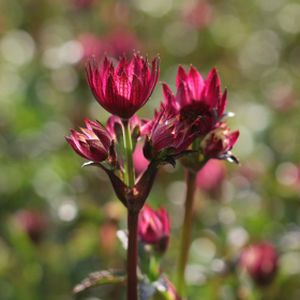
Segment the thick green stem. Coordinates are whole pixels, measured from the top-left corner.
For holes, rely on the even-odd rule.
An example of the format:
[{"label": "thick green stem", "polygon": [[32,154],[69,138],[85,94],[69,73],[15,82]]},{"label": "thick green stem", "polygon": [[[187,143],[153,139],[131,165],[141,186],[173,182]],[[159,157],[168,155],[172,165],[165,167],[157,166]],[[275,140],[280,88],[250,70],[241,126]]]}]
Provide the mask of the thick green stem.
[{"label": "thick green stem", "polygon": [[129,124],[128,120],[123,120],[123,138],[125,153],[125,163],[124,165],[125,169],[125,173],[124,175],[126,184],[130,187],[133,187],[135,183],[135,175],[132,154],[133,156],[133,151],[132,138]]},{"label": "thick green stem", "polygon": [[184,297],[185,291],[185,277],[184,279],[185,270],[188,259],[189,251],[191,240],[192,223],[193,215],[193,208],[195,189],[195,176],[196,174],[190,171],[187,171],[186,176],[187,192],[186,190],[185,209],[184,218],[181,237],[180,250],[178,262],[177,267],[177,290],[180,295]]},{"label": "thick green stem", "polygon": [[[128,231],[128,238],[127,261],[127,300],[138,300],[138,286],[137,271],[138,253],[137,249],[138,245],[137,239],[138,225],[138,219],[139,213],[128,209],[128,217],[127,221]],[[123,120],[123,137],[125,154],[124,171],[125,171],[124,176],[126,184],[130,187],[133,187],[135,183],[135,174],[133,162],[133,153],[132,138],[129,124],[128,120]]]}]

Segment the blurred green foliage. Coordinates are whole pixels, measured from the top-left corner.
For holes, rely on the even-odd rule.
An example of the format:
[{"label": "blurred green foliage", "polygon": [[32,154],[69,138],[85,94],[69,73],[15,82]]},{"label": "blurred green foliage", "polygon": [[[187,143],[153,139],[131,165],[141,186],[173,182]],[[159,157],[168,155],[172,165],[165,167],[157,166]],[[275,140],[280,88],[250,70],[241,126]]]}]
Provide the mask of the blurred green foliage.
[{"label": "blurred green foliage", "polygon": [[[83,0],[52,1],[12,0],[0,2],[0,244],[0,299],[8,300],[124,299],[124,288],[111,286],[97,288],[76,297],[72,295],[72,288],[90,272],[111,267],[123,268],[125,254],[115,237],[116,229],[125,227],[124,210],[116,200],[105,174],[92,168],[80,168],[82,162],[66,144],[64,138],[71,128],[81,126],[84,116],[106,122],[107,114],[93,99],[84,77],[83,57],[93,51],[96,47],[90,36],[98,37],[97,52],[117,55],[137,49],[151,57],[159,52],[161,59],[161,79],[174,87],[177,64],[193,64],[205,75],[212,66],[217,66],[224,86],[229,89],[229,109],[237,114],[230,122],[232,127],[240,130],[241,136],[234,152],[240,158],[241,166],[226,166],[228,171],[217,200],[198,190],[193,242],[187,276],[190,287],[189,300],[208,299],[281,299],[298,300],[300,296],[300,201],[300,125],[299,121],[300,51],[300,3],[295,0],[214,1],[198,0],[133,0],[129,1]],[[237,272],[231,272],[225,276],[216,276],[226,261],[235,262],[243,246],[251,242],[265,239],[274,243],[281,253],[279,274],[271,287],[260,290],[247,281]],[[164,259],[164,267],[170,278],[174,277],[175,263],[185,187],[182,168],[178,165],[176,169],[168,168],[161,170],[149,199],[153,206],[166,206],[171,214],[173,235],[169,251]],[[39,241],[32,241],[18,218],[18,212],[25,209],[38,211],[45,219],[47,226],[41,229]],[[160,85],[140,115],[150,117],[162,98]]]}]

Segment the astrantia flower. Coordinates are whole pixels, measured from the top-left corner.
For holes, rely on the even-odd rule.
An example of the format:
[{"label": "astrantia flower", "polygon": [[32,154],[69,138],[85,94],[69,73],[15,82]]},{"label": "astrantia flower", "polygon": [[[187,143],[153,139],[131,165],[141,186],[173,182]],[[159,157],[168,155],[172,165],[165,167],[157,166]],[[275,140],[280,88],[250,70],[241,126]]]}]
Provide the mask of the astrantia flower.
[{"label": "astrantia flower", "polygon": [[156,85],[159,75],[159,61],[157,57],[152,61],[152,70],[150,67],[147,60],[135,53],[130,62],[123,57],[115,68],[113,64],[106,56],[101,64],[93,60],[90,61],[87,67],[87,77],[89,85],[96,99],[102,107],[104,107],[107,111],[124,119],[128,119],[139,109],[145,104],[151,95]]},{"label": "astrantia flower", "polygon": [[274,277],[276,273],[278,265],[278,255],[275,248],[270,243],[262,242],[264,243],[255,244],[251,245],[244,249],[241,255],[239,262],[240,267],[247,272],[250,276],[256,283],[260,285],[264,285],[270,283]]},{"label": "astrantia flower", "polygon": [[217,128],[210,132],[203,141],[202,144],[203,149],[203,153],[207,159],[212,158],[225,159],[237,162],[237,160],[230,151],[236,142],[239,136],[239,131],[231,132],[226,123],[220,123],[217,126]]},{"label": "astrantia flower", "polygon": [[163,160],[165,158],[175,157],[179,155],[184,152],[197,136],[192,130],[192,127],[188,124],[181,121],[178,113],[170,106],[169,107],[162,105],[160,112],[156,112],[154,119],[149,123],[148,127],[148,131],[150,132],[147,136],[146,142],[144,148],[144,154],[147,159],[158,158]]},{"label": "astrantia flower", "polygon": [[218,75],[216,69],[212,69],[209,73],[206,80],[204,80],[199,72],[192,66],[187,74],[183,67],[179,66],[176,80],[177,92],[175,97],[167,84],[163,84],[163,88],[165,103],[172,106],[179,112],[182,119],[195,125],[197,125],[197,129],[200,134],[204,135],[214,128],[214,127],[223,117],[226,105],[226,100],[227,94],[226,89],[222,95],[220,79]]},{"label": "astrantia flower", "polygon": [[101,162],[107,159],[110,153],[111,148],[112,144],[112,138],[108,131],[99,123],[91,121],[92,120],[85,119],[86,128],[81,128],[81,133],[71,129],[71,135],[68,137],[66,137],[67,142],[69,143],[76,153],[85,158],[92,161],[97,162]]},{"label": "astrantia flower", "polygon": [[170,234],[170,225],[169,218],[167,212],[164,208],[159,209],[155,211],[149,205],[145,205],[141,211],[139,217],[138,234],[141,241],[147,244],[155,245],[156,249],[161,252],[165,251],[168,245]]}]

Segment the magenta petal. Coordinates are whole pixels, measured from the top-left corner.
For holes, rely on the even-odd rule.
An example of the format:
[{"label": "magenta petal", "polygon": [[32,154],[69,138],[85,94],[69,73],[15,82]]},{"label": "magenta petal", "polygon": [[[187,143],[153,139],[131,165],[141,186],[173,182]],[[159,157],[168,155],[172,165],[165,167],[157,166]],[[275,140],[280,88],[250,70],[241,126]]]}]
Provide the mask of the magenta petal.
[{"label": "magenta petal", "polygon": [[176,87],[178,88],[181,82],[186,80],[187,79],[187,75],[185,69],[180,65],[178,68],[176,79]]},{"label": "magenta petal", "polygon": [[205,94],[205,102],[211,107],[215,107],[219,104],[221,95],[220,84],[220,80],[216,70],[215,68],[211,70],[206,81]]},{"label": "magenta petal", "polygon": [[229,137],[229,141],[230,149],[234,146],[237,141],[239,137],[240,132],[239,131],[235,131],[231,133]]},{"label": "magenta petal", "polygon": [[138,106],[144,104],[140,102],[142,98],[143,100],[144,98],[142,95],[142,84],[138,77],[135,75],[133,75],[131,90],[130,95],[130,101],[133,105],[137,105]]},{"label": "magenta petal", "polygon": [[194,100],[195,99],[200,99],[202,91],[204,87],[204,81],[200,73],[192,66],[191,65],[188,75],[188,83],[189,87],[192,92]]},{"label": "magenta petal", "polygon": [[181,81],[181,82],[178,87],[176,96],[176,100],[179,104],[182,107],[187,105],[190,104],[191,100],[192,100],[189,96],[188,90],[184,81]]},{"label": "magenta petal", "polygon": [[174,96],[172,91],[166,83],[163,83],[163,94],[165,101],[166,104],[172,106],[176,107],[176,103],[175,96]]}]

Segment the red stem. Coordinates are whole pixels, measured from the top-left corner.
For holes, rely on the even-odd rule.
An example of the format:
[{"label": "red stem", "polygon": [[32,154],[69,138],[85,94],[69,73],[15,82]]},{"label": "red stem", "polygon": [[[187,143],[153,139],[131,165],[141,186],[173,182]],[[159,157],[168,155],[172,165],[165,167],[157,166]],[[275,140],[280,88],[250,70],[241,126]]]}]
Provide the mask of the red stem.
[{"label": "red stem", "polygon": [[138,221],[138,217],[139,213],[133,212],[128,211],[128,239],[127,262],[127,300],[138,300],[138,288],[137,271],[138,249],[137,239]]}]

